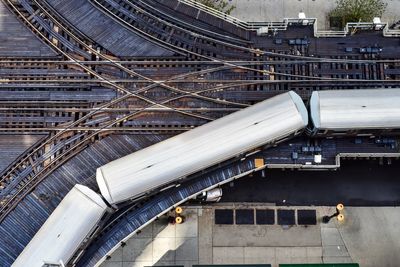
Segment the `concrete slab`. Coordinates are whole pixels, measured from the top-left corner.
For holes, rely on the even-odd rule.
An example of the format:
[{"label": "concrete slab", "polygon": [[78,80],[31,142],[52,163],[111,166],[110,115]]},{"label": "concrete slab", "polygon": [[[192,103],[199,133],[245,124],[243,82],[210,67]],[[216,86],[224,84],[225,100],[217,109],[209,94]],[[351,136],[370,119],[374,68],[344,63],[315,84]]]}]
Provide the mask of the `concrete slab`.
[{"label": "concrete slab", "polygon": [[[342,224],[333,218],[328,224],[321,224],[320,219],[325,215],[330,215],[335,211],[335,207],[317,207],[318,224],[314,226],[293,226],[286,230],[277,225],[244,225],[220,226],[214,224],[214,208],[222,208],[222,204],[191,210],[186,216],[187,220],[184,224],[175,226],[167,224],[166,220],[159,220],[139,235],[129,240],[124,248],[119,249],[101,267],[138,267],[154,265],[183,265],[189,267],[195,264],[270,264],[275,267],[280,263],[339,263],[358,262],[363,267],[390,266],[397,267],[400,260],[399,252],[400,248],[400,230],[398,223],[400,216],[400,208],[375,208],[345,207],[345,220]],[[240,208],[245,205],[234,205],[233,208]],[[264,208],[260,203],[253,207]]]},{"label": "concrete slab", "polygon": [[308,258],[321,258],[322,256],[322,247],[307,247],[306,249],[306,253]]},{"label": "concrete slab", "polygon": [[307,258],[308,262],[309,263],[323,263],[322,257],[309,257]]},{"label": "concrete slab", "polygon": [[398,0],[387,0],[386,2],[388,5],[382,19],[384,20],[382,21],[386,21],[391,24],[397,22],[400,18],[400,1]]},{"label": "concrete slab", "polygon": [[294,247],[290,248],[290,257],[293,258],[306,258],[307,256],[307,249],[304,247]]},{"label": "concrete slab", "polygon": [[[300,226],[294,226],[284,230],[281,226],[276,225],[270,226],[261,225],[249,226],[241,226],[236,225],[230,226],[222,226],[216,225],[213,229],[213,246],[241,246],[245,247],[252,246],[267,246],[271,247],[278,246],[276,247],[289,246],[293,247],[296,246],[320,246],[321,242],[321,235],[319,226],[310,226],[306,227]],[[230,234],[234,231],[235,235]],[[226,236],[230,236],[230,238],[226,238]]]},{"label": "concrete slab", "polygon": [[198,261],[182,261],[176,260],[175,263],[175,265],[181,265],[187,267],[191,267],[196,264],[199,264]]},{"label": "concrete slab", "polygon": [[198,236],[199,256],[199,264],[212,264],[213,260],[213,256],[212,231],[214,223],[213,209],[209,208],[198,209],[198,232],[199,238]]},{"label": "concrete slab", "polygon": [[123,258],[123,252],[122,248],[118,248],[117,250],[112,253],[114,254],[112,254],[110,259],[107,261],[112,262],[121,262]]},{"label": "concrete slab", "polygon": [[185,221],[183,224],[175,226],[175,236],[178,237],[197,237],[198,235],[198,220],[197,209],[187,209],[189,210],[185,210]]},{"label": "concrete slab", "polygon": [[290,248],[286,247],[280,247],[276,248],[276,259],[277,263],[291,263],[291,253]]},{"label": "concrete slab", "polygon": [[323,249],[323,257],[345,257],[349,256],[348,252],[345,246],[324,246]]},{"label": "concrete slab", "polygon": [[198,261],[198,239],[196,238],[176,238],[176,247],[175,256],[176,261]]},{"label": "concrete slab", "polygon": [[146,262],[145,261],[141,262],[130,262],[126,261],[128,262],[122,262],[122,267],[141,267],[150,266],[152,265],[152,261]]},{"label": "concrete slab", "polygon": [[[324,263],[353,263],[353,260],[349,257],[324,257],[323,260]],[[381,266],[385,266],[387,265],[383,265]],[[359,265],[362,266],[364,265]]]},{"label": "concrete slab", "polygon": [[171,237],[169,238],[175,237],[176,231],[176,225],[169,224],[168,221],[167,217],[163,217],[153,223],[153,229],[152,234],[153,238],[160,238]]},{"label": "concrete slab", "polygon": [[342,236],[350,255],[354,261],[360,263],[360,266],[365,267],[383,266],[388,267],[397,267],[400,261],[400,229],[398,225],[400,217],[400,207],[372,208],[346,207],[346,219],[343,225],[337,226]]},{"label": "concrete slab", "polygon": [[334,245],[344,246],[344,243],[338,229],[336,228],[322,228],[321,230],[322,244],[323,246],[327,246]]},{"label": "concrete slab", "polygon": [[153,243],[151,238],[136,238],[128,240],[127,245],[122,249],[123,251],[123,261],[152,261],[153,257]]},{"label": "concrete slab", "polygon": [[143,228],[139,234],[137,234],[137,237],[140,238],[152,238],[153,236],[153,225],[148,225],[147,227]]},{"label": "concrete slab", "polygon": [[292,257],[291,259],[291,263],[296,264],[310,263],[309,262],[309,261],[307,257]]},{"label": "concrete slab", "polygon": [[[272,21],[283,21],[284,18],[297,18],[299,12],[305,12],[306,16],[310,18],[317,18],[318,29],[327,29],[329,25],[328,14],[336,6],[335,1],[321,0],[232,0],[231,3],[237,7],[232,13],[233,16],[245,21],[267,22]],[[385,1],[388,5],[386,10],[382,17],[383,22],[393,23],[400,19],[400,0],[387,0]]]},{"label": "concrete slab", "polygon": [[276,265],[281,264],[288,264],[292,263],[292,259],[290,257],[288,258],[278,258],[277,256],[276,261]]},{"label": "concrete slab", "polygon": [[213,247],[213,263],[216,264],[244,264],[244,248],[242,247]]},{"label": "concrete slab", "polygon": [[106,261],[100,266],[105,267],[125,267],[122,262],[116,262]]},{"label": "concrete slab", "polygon": [[276,256],[275,248],[269,247],[245,247],[244,250],[244,263],[247,264],[276,264],[275,260]]},{"label": "concrete slab", "polygon": [[164,261],[175,261],[175,248],[176,250],[175,242],[175,238],[165,237],[158,237],[154,239],[153,244],[152,252],[153,258],[153,262]]},{"label": "concrete slab", "polygon": [[152,262],[154,263],[151,265],[156,266],[168,266],[175,265],[175,261],[160,261],[156,262]]}]

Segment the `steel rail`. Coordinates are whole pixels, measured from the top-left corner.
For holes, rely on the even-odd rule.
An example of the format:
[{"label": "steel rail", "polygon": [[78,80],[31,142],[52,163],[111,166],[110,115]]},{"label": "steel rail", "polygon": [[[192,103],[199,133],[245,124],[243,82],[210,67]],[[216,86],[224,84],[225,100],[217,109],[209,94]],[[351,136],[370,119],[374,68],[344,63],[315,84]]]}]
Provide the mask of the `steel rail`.
[{"label": "steel rail", "polygon": [[[214,32],[204,28],[199,27],[195,25],[188,23],[185,21],[178,18],[172,16],[158,9],[156,9],[157,11],[170,19],[174,21],[176,21],[186,26],[187,28],[192,29],[196,29],[200,31],[203,31],[210,34],[218,36],[224,39],[226,38],[237,42],[250,44],[253,42],[243,39],[241,39],[234,37]],[[144,1],[140,0],[139,1],[140,3],[148,7],[148,9],[153,10],[155,9],[155,7],[150,5]],[[127,0],[131,3],[133,2],[131,1]],[[156,17],[155,14],[154,17]]]},{"label": "steel rail", "polygon": [[[131,115],[127,115],[129,116],[136,115],[134,114],[129,114]],[[276,74],[276,73],[275,72],[275,74]]]},{"label": "steel rail", "polygon": [[[100,53],[96,50],[90,47],[86,47],[91,52],[117,66],[129,74],[140,77],[145,79],[148,78],[135,72],[127,68],[126,68],[120,64],[115,64],[113,60],[113,59],[110,58]],[[81,45],[85,45],[84,43],[79,40],[79,38],[74,38],[74,36],[72,32],[71,32],[67,29],[53,16],[37,1],[33,0],[40,9],[44,12],[61,28],[65,31],[69,33],[78,43],[81,43]],[[167,88],[167,89],[176,91],[177,89],[179,93],[184,93],[185,91],[163,84],[165,83],[159,82],[158,85]],[[207,97],[196,95],[193,96],[196,97],[205,98]],[[207,98],[211,101],[215,102],[215,99],[209,98]],[[54,13],[56,11],[52,9]],[[225,63],[222,60],[221,63]],[[51,8],[48,6],[47,4],[48,8]],[[211,59],[215,59],[216,58],[212,58]],[[201,56],[200,54],[197,55]],[[209,56],[208,59],[210,59],[210,58]]]},{"label": "steel rail", "polygon": [[[110,17],[121,25],[128,29],[132,29],[136,33],[147,40],[158,45],[161,43],[166,46],[171,48],[174,51],[179,50],[177,51],[182,51],[188,54],[193,56],[195,58],[201,58],[212,61],[220,62],[228,66],[230,66],[245,70],[262,73],[270,73],[268,71],[245,67],[226,62],[226,61],[211,56],[207,56],[175,45],[171,44],[152,35],[128,23],[105,7],[100,3],[96,0],[88,0],[90,1],[99,7],[99,10]],[[259,49],[251,49],[255,55],[258,54]],[[282,75],[287,76],[291,76],[291,74],[282,73]],[[314,77],[308,76],[302,76],[312,79]],[[295,77],[301,77],[300,75]]]},{"label": "steel rail", "polygon": [[[297,77],[302,78],[317,79],[316,77],[303,75],[297,75],[282,73],[266,71],[267,70],[260,70],[252,68],[248,68],[240,66],[235,65],[235,67],[248,70],[253,71],[270,74],[287,76],[290,77]],[[217,59],[213,57],[205,56],[191,51],[186,49],[183,49],[187,52],[193,54],[193,53],[197,56],[205,58],[209,60],[212,60],[221,62],[221,64],[226,64],[226,62],[222,60]],[[60,23],[39,4],[36,0],[33,1],[38,5],[38,7],[42,8],[42,11],[46,12],[46,15],[51,17],[55,22],[59,24],[58,26],[63,28],[66,32],[69,29],[64,28],[64,26]],[[95,50],[90,47],[89,48],[90,52],[97,54],[95,55],[104,56]],[[111,12],[111,14],[115,21],[117,19],[125,23],[126,25],[126,22],[120,18],[118,17],[115,18],[115,14]],[[138,74],[128,69],[124,69],[124,71],[128,72],[132,72],[130,74],[134,75],[138,75]],[[143,33],[147,36],[153,37],[152,36],[134,27],[134,28],[138,30],[143,34]],[[158,39],[157,40],[158,42],[162,42],[168,44],[170,44],[162,40]],[[176,89],[172,87],[168,87],[168,89],[172,90]],[[92,0],[100,5],[102,5],[96,0]],[[110,11],[106,12],[104,10],[100,10],[106,13],[110,13]],[[337,79],[335,78],[323,78],[326,79]],[[163,86],[165,84],[160,83],[160,86]],[[81,45],[86,45],[82,41]],[[76,41],[80,42],[79,37]],[[113,62],[112,58],[107,60],[109,60]],[[182,49],[184,48],[177,47],[176,48]],[[117,65],[122,67],[122,65],[118,64]],[[73,35],[72,33],[69,34]]]},{"label": "steel rail", "polygon": [[[156,39],[153,43],[158,44],[161,42],[167,46],[171,46],[171,49],[181,51],[185,51],[189,53],[194,56],[207,59],[212,58],[207,56],[196,53],[177,46],[172,46],[168,43],[159,39],[155,38],[149,34],[135,27],[128,23],[105,7],[100,3],[96,0],[89,0],[99,6],[99,10],[104,11],[102,12],[106,14],[110,14],[112,18],[113,16],[115,21],[119,22],[119,24],[124,25],[128,28],[132,28],[135,29],[135,32],[141,35],[143,38]],[[323,62],[326,58],[317,58],[309,56],[302,56],[296,55],[284,54],[273,52],[262,50],[258,48],[246,48],[252,53],[256,55],[264,55],[281,57],[295,59],[307,59],[318,60],[318,62]],[[329,59],[333,62],[338,62],[338,63],[342,62],[341,59]],[[217,61],[219,59],[214,59]]]},{"label": "steel rail", "polygon": [[[251,65],[273,64],[286,65],[300,64],[311,63],[349,63],[362,64],[385,63],[400,63],[400,59],[348,59],[344,58],[340,59],[322,58],[315,57],[311,57],[307,60],[297,60],[293,61],[281,60],[261,60],[257,61],[245,60],[224,60],[223,62],[213,61],[203,61],[194,59],[190,61],[184,60],[178,60],[169,58],[165,58],[165,60],[158,60],[160,59],[150,60],[146,59],[142,60],[124,60],[114,59],[113,62],[104,62],[88,60],[77,60],[74,62],[63,60],[50,60],[46,59],[42,60],[38,59],[16,59],[11,60],[7,58],[5,59],[0,58],[0,64],[23,63],[44,63],[48,64],[52,63],[57,64],[70,64],[76,62],[82,64],[94,65],[98,65],[114,63],[118,63],[124,65],[158,65],[156,64],[163,65],[175,64],[188,65],[215,65],[224,64],[224,62],[240,65],[240,64]],[[326,62],[321,62],[321,58],[327,60]],[[336,60],[333,62],[328,60]],[[283,56],[285,54],[278,54]]]},{"label": "steel rail", "polygon": [[[132,92],[112,82],[107,78],[102,77],[101,75],[82,64],[78,65],[90,74],[99,79],[103,81],[103,82],[119,91],[136,97],[144,101],[155,105],[159,105],[158,103],[148,98]],[[77,41],[89,51],[97,55],[104,57],[102,54],[97,52],[96,50],[89,46],[78,38],[67,29],[45,10],[42,5],[35,0],[32,1],[39,7],[42,8],[43,13],[44,12],[56,22],[58,26],[62,27],[63,30],[69,33],[71,37],[72,37]],[[23,19],[43,38],[51,45],[61,54],[70,60],[75,62],[75,59],[60,49],[37,29],[29,20],[22,16]],[[130,70],[128,70],[130,73],[135,75],[144,79],[148,78],[142,75],[136,73]],[[198,116],[193,114],[187,113],[180,111],[176,112],[189,116],[198,117]],[[16,8],[10,0],[6,1],[11,4],[12,7]],[[164,108],[168,109],[171,107],[165,106],[160,106]],[[21,17],[22,14],[17,10],[16,10]],[[212,119],[203,117],[202,119],[206,119],[210,120]],[[149,81],[153,81],[150,78]]]},{"label": "steel rail", "polygon": [[[192,129],[193,127],[182,126],[154,127],[147,127],[145,126],[141,127],[136,126],[128,128],[122,127],[118,127],[108,128],[104,129],[100,127],[79,127],[69,128],[73,131],[89,132],[98,131],[99,133],[110,132],[108,131],[115,132],[127,132],[131,133],[140,132],[169,132],[186,131]],[[0,132],[1,131],[5,133],[19,130],[28,132],[31,131],[51,132],[58,131],[62,131],[66,129],[62,128],[54,128],[52,127],[48,128],[44,128],[0,128]]]},{"label": "steel rail", "polygon": [[[108,56],[102,54],[97,51],[83,42],[78,38],[74,37],[76,36],[66,28],[53,16],[37,1],[33,0],[34,3],[49,17],[62,29],[66,32],[79,43],[92,53],[104,59],[118,67],[119,67],[126,72],[131,75],[137,76],[150,81],[150,82],[157,83],[157,85],[164,87],[163,83],[146,77],[146,76],[139,74],[119,64],[114,64],[113,59]],[[215,99],[193,94],[193,96],[206,100],[223,104],[229,104],[229,102],[225,101],[215,100]],[[166,85],[165,87],[170,90],[176,90],[181,93],[187,93],[187,91],[182,90]],[[181,111],[176,112],[186,115],[197,117],[198,116],[190,113],[185,113]],[[102,80],[106,80],[106,83],[109,84],[113,82],[108,79],[105,79],[100,76],[99,78]],[[210,120],[210,118],[203,117],[202,119],[206,119]],[[234,102],[230,102],[231,104],[238,104]],[[145,98],[144,99],[150,100],[151,104],[152,100]],[[121,90],[121,87],[117,88],[117,89]],[[125,93],[129,93],[128,89]],[[138,95],[137,92],[136,92],[135,96]],[[170,107],[165,106],[166,109]],[[157,104],[154,101],[153,104]],[[148,102],[150,101],[145,101]]]},{"label": "steel rail", "polygon": [[[184,80],[180,79],[156,80],[152,83],[227,83],[250,82],[256,84],[281,83],[306,82],[313,82],[317,83],[322,82],[359,82],[363,83],[368,82],[400,82],[400,80],[392,79],[353,79],[339,78],[319,77],[315,77],[315,79],[309,80],[248,80],[250,79],[242,80],[218,80],[196,79]],[[67,79],[45,80],[12,80],[8,79],[4,82],[3,87],[6,87],[6,83],[13,84],[13,83],[20,84],[28,83],[37,84],[35,83],[42,84],[51,83],[53,84],[57,82],[62,83],[82,84],[92,83],[96,83],[101,84],[105,81],[99,80],[95,80],[75,79],[71,80]],[[149,81],[124,79],[111,79],[108,81],[115,83],[150,83]],[[190,95],[194,96],[197,93],[182,90],[182,93],[186,91],[186,95]],[[134,92],[142,92],[148,90],[150,88],[144,88]],[[235,102],[228,103],[224,102],[223,104],[230,104],[239,105]],[[280,74],[272,73],[270,75],[280,76]],[[202,100],[209,100],[207,97]],[[223,102],[218,101],[219,104]]]}]

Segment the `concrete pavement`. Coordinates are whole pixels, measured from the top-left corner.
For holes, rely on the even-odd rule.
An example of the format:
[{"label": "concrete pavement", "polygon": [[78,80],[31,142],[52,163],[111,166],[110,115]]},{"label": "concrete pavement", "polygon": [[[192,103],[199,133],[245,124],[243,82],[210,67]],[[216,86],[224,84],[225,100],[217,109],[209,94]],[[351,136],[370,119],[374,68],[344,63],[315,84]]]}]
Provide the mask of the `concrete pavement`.
[{"label": "concrete pavement", "polygon": [[[194,206],[184,208],[185,223],[181,225],[169,225],[166,217],[159,220],[149,226],[138,235],[128,241],[125,247],[119,249],[101,266],[114,267],[123,267],[161,265],[183,265],[187,267],[197,264],[256,264],[269,263],[276,267],[280,263],[337,263],[358,262],[362,267],[391,266],[397,266],[400,261],[400,229],[397,222],[400,218],[400,208],[392,207],[379,207],[375,208],[357,207],[345,207],[345,221],[341,224],[334,218],[327,224],[320,223],[322,216],[331,214],[336,210],[332,207],[278,207],[265,204],[234,204],[222,203],[209,206],[198,207]],[[245,208],[256,209],[316,209],[318,225],[302,226],[298,225],[283,227],[279,225],[216,225],[214,221],[214,211],[216,209],[241,209]]]},{"label": "concrete pavement", "polygon": [[[231,15],[245,21],[267,22],[272,21],[281,21],[285,18],[297,18],[299,12],[305,12],[306,16],[310,18],[318,18],[318,29],[327,29],[329,25],[327,17],[329,12],[335,7],[335,0],[230,0],[231,3],[236,6]],[[396,21],[400,20],[400,0],[385,0],[388,5],[386,11],[382,17],[382,22],[387,22],[390,24]]]}]

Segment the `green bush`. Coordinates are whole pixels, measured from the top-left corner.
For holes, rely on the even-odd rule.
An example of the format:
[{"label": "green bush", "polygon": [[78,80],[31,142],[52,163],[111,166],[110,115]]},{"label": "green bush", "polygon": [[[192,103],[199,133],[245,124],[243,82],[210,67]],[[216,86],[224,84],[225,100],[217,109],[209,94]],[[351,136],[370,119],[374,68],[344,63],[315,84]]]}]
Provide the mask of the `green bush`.
[{"label": "green bush", "polygon": [[372,22],[374,17],[381,17],[385,10],[388,5],[382,0],[336,0],[337,5],[335,9],[331,11],[330,16],[333,17],[337,17],[341,18],[344,24],[348,22]]}]

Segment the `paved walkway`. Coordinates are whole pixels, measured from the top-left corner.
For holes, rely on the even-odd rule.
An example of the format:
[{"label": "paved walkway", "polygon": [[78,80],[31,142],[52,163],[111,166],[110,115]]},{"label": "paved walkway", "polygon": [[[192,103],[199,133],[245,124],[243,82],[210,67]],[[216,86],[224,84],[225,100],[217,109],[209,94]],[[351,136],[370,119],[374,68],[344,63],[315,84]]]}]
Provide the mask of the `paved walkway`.
[{"label": "paved walkway", "polygon": [[338,223],[334,218],[329,224],[322,224],[320,220],[322,216],[333,213],[334,209],[330,207],[278,207],[285,209],[316,209],[318,222],[316,226],[298,226],[284,227],[277,225],[215,225],[214,220],[214,208],[279,208],[265,204],[217,204],[212,206],[184,208],[185,223],[181,225],[172,225],[167,223],[166,218],[162,218],[149,226],[138,235],[128,241],[126,246],[117,250],[110,259],[105,262],[101,267],[138,267],[156,265],[182,265],[189,267],[195,264],[255,264],[270,263],[273,267],[277,267],[279,263],[334,263],[359,262],[361,267],[391,266],[396,267],[400,261],[400,228],[396,226],[400,216],[400,208],[381,207],[375,208],[346,207],[344,212],[346,220],[342,223]]},{"label": "paved walkway", "polygon": [[[318,18],[318,29],[325,29],[329,26],[327,22],[327,15],[335,6],[335,0],[230,0],[231,3],[236,6],[236,9],[230,14],[244,21],[254,21],[258,22],[267,21],[281,21],[285,18],[297,18],[300,11],[305,12],[306,16],[312,18]],[[400,20],[400,0],[386,0],[388,6],[382,18],[382,22],[392,23]]]}]

